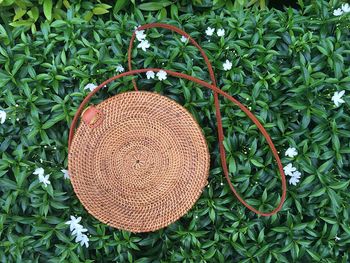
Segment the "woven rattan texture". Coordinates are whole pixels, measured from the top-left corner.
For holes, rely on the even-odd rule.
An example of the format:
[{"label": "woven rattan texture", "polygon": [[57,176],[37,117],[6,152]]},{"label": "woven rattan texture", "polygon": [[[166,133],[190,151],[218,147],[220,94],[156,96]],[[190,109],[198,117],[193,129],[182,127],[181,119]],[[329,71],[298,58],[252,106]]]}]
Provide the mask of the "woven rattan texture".
[{"label": "woven rattan texture", "polygon": [[153,231],[164,227],[175,221],[185,214],[195,203],[207,182],[210,158],[205,139],[199,126],[190,113],[176,102],[164,96],[155,93],[143,92],[128,92],[117,95],[95,106],[102,112],[104,118],[100,125],[93,128],[83,122],[80,123],[73,140],[69,155],[69,169],[74,190],[80,200],[88,212],[104,223],[117,228],[135,232],[144,232]]}]

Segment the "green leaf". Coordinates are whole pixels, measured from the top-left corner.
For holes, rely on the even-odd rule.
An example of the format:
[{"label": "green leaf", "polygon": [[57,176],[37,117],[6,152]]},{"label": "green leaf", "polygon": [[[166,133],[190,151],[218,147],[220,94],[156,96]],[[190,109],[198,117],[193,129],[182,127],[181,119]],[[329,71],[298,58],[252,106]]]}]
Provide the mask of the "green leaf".
[{"label": "green leaf", "polygon": [[327,56],[329,55],[326,49],[320,46],[316,46],[319,51],[323,54]]},{"label": "green leaf", "polygon": [[229,172],[235,174],[237,170],[236,162],[235,161],[233,157],[230,157],[229,160]]},{"label": "green leaf", "polygon": [[65,118],[64,114],[61,114],[56,116],[52,118],[51,118],[46,122],[43,124],[42,129],[48,129],[50,128],[57,123]]},{"label": "green leaf", "polygon": [[324,187],[321,188],[313,192],[308,196],[312,197],[318,197],[322,195],[326,192],[326,188]]},{"label": "green leaf", "polygon": [[30,11],[27,12],[28,16],[34,20],[35,23],[38,19],[39,17],[39,9],[37,7],[33,7]]},{"label": "green leaf", "polygon": [[52,0],[44,0],[43,2],[43,6],[44,14],[47,19],[47,20],[51,21],[52,17]]},{"label": "green leaf", "polygon": [[52,22],[50,26],[56,28],[56,27],[60,27],[67,26],[67,22],[63,20],[54,20],[56,21]]},{"label": "green leaf", "polygon": [[263,242],[265,234],[264,236],[264,227],[260,232],[258,236],[258,241],[257,239],[258,243],[259,243]]},{"label": "green leaf", "polygon": [[209,216],[212,222],[216,221],[215,220],[215,216],[216,214],[214,209],[212,208],[210,208],[209,211]]},{"label": "green leaf", "polygon": [[156,11],[160,10],[164,7],[166,7],[172,4],[172,2],[165,0],[164,1],[158,2],[152,2],[139,4],[138,7],[140,10],[147,11]]},{"label": "green leaf", "polygon": [[128,2],[127,0],[117,0],[113,10],[113,13],[116,14],[125,7]]},{"label": "green leaf", "polygon": [[261,163],[255,159],[250,159],[251,163],[257,167],[264,167],[264,164]]},{"label": "green leaf", "polygon": [[317,261],[321,261],[322,257],[321,259],[321,256],[314,252],[308,249],[306,249],[307,253],[315,260]]},{"label": "green leaf", "polygon": [[17,14],[13,17],[13,21],[15,21],[21,18],[25,15],[27,11],[23,9],[19,8],[17,9],[15,9],[15,14]]},{"label": "green leaf", "polygon": [[288,232],[289,232],[289,228],[284,226],[279,226],[281,227],[276,227],[272,228],[272,231],[281,233]]},{"label": "green leaf", "polygon": [[209,250],[205,252],[204,257],[204,259],[208,260],[214,257],[214,256],[216,252],[216,250],[214,246],[211,246]]},{"label": "green leaf", "polygon": [[11,78],[10,76],[5,73],[1,72],[1,69],[0,71],[0,88],[5,86]]},{"label": "green leaf", "polygon": [[93,8],[92,12],[94,13],[92,14],[99,15],[105,14],[110,12],[106,9],[101,7],[95,7],[96,8]]},{"label": "green leaf", "polygon": [[347,189],[350,183],[350,181],[344,181],[342,182],[337,182],[330,185],[329,187],[335,190],[343,190]]},{"label": "green leaf", "polygon": [[17,185],[16,182],[13,181],[5,178],[0,178],[0,183],[1,187],[5,188],[7,190],[15,190],[17,189]]},{"label": "green leaf", "polygon": [[10,23],[11,26],[16,27],[26,26],[29,27],[33,24],[34,21],[30,19],[26,20],[23,20]]},{"label": "green leaf", "polygon": [[11,73],[12,73],[13,76],[17,73],[21,66],[23,65],[24,61],[23,59],[20,59],[15,62]]}]

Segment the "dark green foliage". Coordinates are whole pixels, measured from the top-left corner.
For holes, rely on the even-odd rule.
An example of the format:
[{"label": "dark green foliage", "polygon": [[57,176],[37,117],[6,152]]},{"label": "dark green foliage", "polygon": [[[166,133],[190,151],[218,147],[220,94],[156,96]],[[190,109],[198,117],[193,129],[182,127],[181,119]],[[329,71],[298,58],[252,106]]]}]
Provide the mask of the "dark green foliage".
[{"label": "dark green foliage", "polygon": [[[0,127],[0,208],[0,258],[2,262],[265,262],[348,262],[350,245],[350,142],[350,114],[349,110],[350,68],[349,15],[334,17],[331,12],[340,4],[315,1],[312,5],[303,5],[299,13],[292,9],[285,11],[249,11],[213,13],[204,16],[180,15],[174,7],[170,13],[155,12],[153,16],[139,10],[132,15],[126,14],[104,15],[103,19],[93,16],[89,23],[83,19],[79,9],[70,8],[63,17],[52,22],[42,20],[34,33],[22,27],[11,27],[5,23],[0,24],[0,109],[7,111],[7,119]],[[155,233],[135,234],[110,228],[90,216],[77,199],[69,181],[64,179],[60,170],[67,167],[67,144],[68,130],[76,109],[87,94],[82,88],[88,83],[99,83],[114,75],[117,64],[127,67],[127,46],[135,25],[158,21],[158,19],[183,28],[203,46],[213,64],[219,87],[239,99],[255,113],[267,129],[276,145],[284,165],[290,162],[302,173],[299,185],[288,187],[287,199],[281,212],[271,218],[260,217],[245,209],[232,195],[223,178],[217,142],[213,97],[210,92],[192,83],[170,77],[162,82],[146,79],[144,75],[137,78],[140,88],[162,93],[180,102],[196,117],[206,136],[212,157],[209,186],[189,213],[172,225]],[[231,103],[221,98],[221,109],[226,136],[225,145],[232,182],[249,203],[263,210],[270,210],[278,203],[281,191],[277,168],[266,142],[246,116]],[[161,30],[152,29],[146,32],[152,47],[146,52],[134,48],[134,68],[149,67],[163,67],[196,76],[209,81],[208,74],[199,52],[193,47],[180,41],[180,36]],[[71,215],[83,216],[82,223],[91,233],[89,249],[76,244],[65,223]],[[111,84],[94,99],[94,103],[118,93],[132,89],[130,77]],[[45,189],[32,172],[38,167],[43,167],[50,176],[51,184]],[[225,38],[207,37],[204,32],[207,26],[226,29]],[[336,108],[330,98],[336,90],[346,90],[342,106]],[[296,147],[300,154],[292,160],[283,155],[288,146]],[[222,64],[227,58],[233,62],[232,71],[222,71]]]}]

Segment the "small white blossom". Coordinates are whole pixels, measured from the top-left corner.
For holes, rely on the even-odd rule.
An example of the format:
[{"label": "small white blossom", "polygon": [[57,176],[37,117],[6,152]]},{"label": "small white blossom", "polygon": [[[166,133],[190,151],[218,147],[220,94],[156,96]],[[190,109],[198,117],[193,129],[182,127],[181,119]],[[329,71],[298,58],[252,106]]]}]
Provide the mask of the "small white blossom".
[{"label": "small white blossom", "polygon": [[335,16],[339,16],[343,14],[343,10],[341,8],[337,8],[339,9],[335,9],[333,12],[334,17]]},{"label": "small white blossom", "polygon": [[223,29],[218,29],[217,31],[217,35],[220,37],[224,36],[225,34],[225,30]]},{"label": "small white blossom", "polygon": [[116,72],[120,72],[120,73],[125,71],[124,67],[121,65],[117,65],[116,70]]},{"label": "small white blossom", "polygon": [[350,5],[347,3],[343,4],[342,4],[341,8],[343,12],[347,13],[350,12]]},{"label": "small white blossom", "polygon": [[0,123],[3,124],[5,122],[6,118],[7,115],[5,111],[1,110],[0,111]]},{"label": "small white blossom", "polygon": [[338,91],[334,92],[334,94],[331,99],[334,103],[336,107],[337,107],[341,106],[339,105],[345,102],[341,97],[345,94],[345,90],[343,90],[339,92]]},{"label": "small white blossom", "polygon": [[291,184],[295,186],[300,180],[301,173],[299,171],[295,171],[291,174],[293,175],[289,175],[292,177],[289,179],[289,184]]},{"label": "small white blossom", "polygon": [[297,171],[296,170],[296,168],[292,166],[292,164],[290,163],[283,168],[285,174],[291,176],[292,176],[293,172]]},{"label": "small white blossom", "polygon": [[290,147],[286,150],[285,155],[286,156],[290,157],[292,158],[298,155],[298,153],[296,149],[297,148],[291,147]]},{"label": "small white blossom", "polygon": [[84,233],[82,232],[87,232],[88,230],[81,225],[79,223],[78,226],[77,224],[75,228],[72,232],[72,235],[80,235]]},{"label": "small white blossom", "polygon": [[300,177],[291,177],[289,180],[289,184],[291,184],[295,186],[300,180]]},{"label": "small white blossom", "polygon": [[51,184],[49,180],[49,176],[51,175],[45,175],[45,176],[40,174],[38,177],[40,182],[44,184],[44,187],[47,187],[48,184]]},{"label": "small white blossom", "polygon": [[299,171],[294,171],[291,176],[292,177],[296,177],[300,178],[301,174]]},{"label": "small white blossom", "polygon": [[92,83],[88,83],[84,88],[84,90],[89,89],[91,91],[93,91],[97,86],[96,85]]},{"label": "small white blossom", "polygon": [[80,242],[81,247],[82,246],[84,245],[87,247],[89,246],[88,241],[89,243],[89,239],[88,236],[83,233],[89,231],[80,224],[78,223],[81,221],[81,217],[75,218],[77,217],[71,216],[70,215],[71,220],[67,221],[68,222],[64,223],[70,225],[70,231],[72,231],[72,235],[76,235],[75,243],[76,242]]},{"label": "small white blossom", "polygon": [[32,173],[35,175],[39,175],[37,176],[42,175],[43,177],[44,173],[44,169],[42,168],[36,168],[34,172]]},{"label": "small white blossom", "polygon": [[167,72],[163,70],[161,70],[156,74],[158,78],[160,81],[163,80],[167,79]]},{"label": "small white blossom", "polygon": [[226,71],[231,70],[232,66],[232,63],[228,60],[226,60],[224,64],[223,62],[223,69]]},{"label": "small white blossom", "polygon": [[43,183],[46,188],[48,184],[51,184],[49,180],[49,175],[44,175],[44,169],[42,168],[36,168],[34,172],[33,173],[33,174],[38,175],[39,182]]},{"label": "small white blossom", "polygon": [[61,170],[61,171],[64,175],[64,179],[70,179],[68,170],[64,169]]},{"label": "small white blossom", "polygon": [[215,30],[214,28],[208,27],[205,32],[207,36],[212,36]]},{"label": "small white blossom", "polygon": [[143,49],[141,50],[146,51],[150,46],[150,42],[149,44],[148,40],[142,40],[138,45],[137,47]]},{"label": "small white blossom", "polygon": [[64,223],[70,225],[70,231],[72,231],[81,225],[78,223],[80,222],[82,218],[81,217],[77,217],[77,218],[73,216],[70,216],[71,220],[70,220]]},{"label": "small white blossom", "polygon": [[336,234],[335,239],[335,241],[338,241],[342,239],[340,238],[339,238]]},{"label": "small white blossom", "polygon": [[136,30],[135,33],[137,40],[140,41],[144,40],[146,38],[146,34],[144,34],[144,30]]},{"label": "small white blossom", "polygon": [[184,43],[186,43],[186,42],[188,39],[184,36],[182,36],[180,40]]},{"label": "small white blossom", "polygon": [[156,74],[152,71],[147,71],[146,73],[147,79],[154,79],[155,75]]},{"label": "small white blossom", "polygon": [[84,246],[89,247],[89,240],[88,236],[84,234],[79,234],[81,235],[77,235],[77,238],[76,236],[75,242],[80,242],[80,244],[81,246],[86,245]]}]

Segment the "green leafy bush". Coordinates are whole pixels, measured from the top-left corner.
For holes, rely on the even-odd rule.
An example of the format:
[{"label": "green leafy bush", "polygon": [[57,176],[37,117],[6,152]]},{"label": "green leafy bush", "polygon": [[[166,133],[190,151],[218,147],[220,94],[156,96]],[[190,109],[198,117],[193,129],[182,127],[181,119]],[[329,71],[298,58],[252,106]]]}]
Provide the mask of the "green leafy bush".
[{"label": "green leafy bush", "polygon": [[109,13],[109,9],[113,6],[99,2],[95,3],[90,1],[73,1],[73,7],[68,0],[59,1],[45,0],[32,1],[24,0],[0,0],[0,13],[4,23],[9,22],[10,25],[14,27],[26,27],[27,29],[31,28],[32,32],[36,32],[36,24],[45,18],[49,21],[65,18],[67,10],[76,11],[80,11],[82,17],[87,21],[91,19],[93,15],[101,15]]},{"label": "green leafy bush", "polygon": [[136,9],[143,11],[159,11],[165,18],[168,12],[172,13],[179,10],[181,13],[206,12],[213,10],[219,10],[223,8],[229,11],[233,11],[254,5],[256,5],[263,9],[267,6],[265,0],[250,0],[239,0],[235,1],[231,0],[222,0],[216,1],[206,0],[180,1],[176,3],[169,1],[147,1],[139,4],[134,1],[121,0],[115,1],[87,1],[75,0],[71,1],[65,0],[56,1],[48,0],[38,0],[34,1],[22,0],[0,0],[0,14],[5,23],[9,23],[12,27],[19,27],[24,26],[28,29],[31,28],[32,32],[36,32],[36,25],[45,18],[49,21],[59,19],[63,19],[66,15],[66,11],[74,11],[79,13],[84,20],[89,21],[95,15],[101,15],[108,14],[111,10],[115,15],[121,11],[132,13]]},{"label": "green leafy bush", "polygon": [[[350,242],[350,176],[350,114],[349,110],[350,70],[349,13],[336,18],[332,13],[339,4],[316,0],[313,4],[302,6],[300,12],[289,8],[284,12],[273,10],[211,13],[206,15],[180,14],[174,8],[171,14],[157,13],[155,17],[137,10],[131,15],[124,13],[107,14],[104,20],[95,16],[88,22],[82,18],[83,11],[74,7],[53,22],[43,20],[31,34],[26,28],[0,25],[0,108],[7,113],[6,121],[0,127],[0,205],[0,257],[2,262],[258,262],[348,262]],[[276,145],[284,165],[291,162],[302,173],[299,185],[289,186],[286,201],[281,212],[271,217],[260,217],[246,210],[233,196],[224,181],[219,156],[212,93],[190,82],[168,77],[166,81],[147,80],[144,75],[138,77],[139,86],[146,90],[154,90],[177,100],[192,113],[200,124],[207,139],[212,159],[209,184],[196,204],[185,216],[167,228],[152,233],[134,234],[110,228],[90,216],[76,197],[69,181],[64,179],[61,170],[67,168],[67,148],[68,130],[76,109],[88,92],[84,87],[88,83],[100,83],[114,74],[119,63],[126,68],[128,42],[136,25],[160,20],[181,27],[202,45],[213,64],[219,87],[240,100],[254,112],[267,129]],[[225,145],[232,182],[249,203],[263,210],[269,210],[277,204],[280,194],[280,184],[275,163],[266,142],[246,116],[231,103],[221,98],[221,109],[226,136]],[[152,46],[145,52],[135,48],[133,52],[134,67],[163,67],[209,80],[207,71],[198,51],[193,47],[181,41],[179,36],[163,30],[152,29],[146,32]],[[88,249],[75,243],[66,223],[71,215],[83,216],[82,223],[91,235]],[[117,93],[133,89],[129,77],[113,83],[93,99],[94,104]],[[41,166],[50,177],[51,184],[44,188],[33,171]],[[334,91],[345,90],[344,103],[336,108],[331,99]],[[205,36],[207,26],[225,29],[225,37]],[[283,155],[288,147],[295,147],[299,154],[293,160]],[[231,70],[223,72],[223,64],[227,58],[234,64]]]}]

